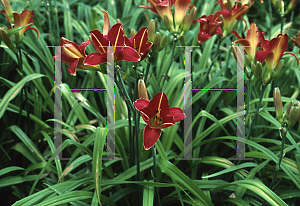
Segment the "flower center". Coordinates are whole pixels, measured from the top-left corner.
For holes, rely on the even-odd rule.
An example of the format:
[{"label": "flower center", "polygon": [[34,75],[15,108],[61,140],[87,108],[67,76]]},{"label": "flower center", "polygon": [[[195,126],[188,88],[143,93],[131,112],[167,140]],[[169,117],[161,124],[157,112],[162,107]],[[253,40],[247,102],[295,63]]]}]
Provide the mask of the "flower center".
[{"label": "flower center", "polygon": [[153,119],[152,117],[150,124],[151,122],[151,126],[156,127],[156,128],[161,126],[162,122],[162,120],[160,116],[160,109],[158,110],[156,110],[156,115]]}]

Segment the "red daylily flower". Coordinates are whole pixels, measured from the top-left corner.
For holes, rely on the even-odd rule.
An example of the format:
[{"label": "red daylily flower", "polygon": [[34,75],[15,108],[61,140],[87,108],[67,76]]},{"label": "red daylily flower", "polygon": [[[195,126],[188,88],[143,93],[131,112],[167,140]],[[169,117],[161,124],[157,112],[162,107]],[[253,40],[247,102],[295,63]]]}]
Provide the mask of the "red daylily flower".
[{"label": "red daylily flower", "polygon": [[70,74],[75,76],[76,74],[76,68],[79,67],[86,70],[91,70],[95,71],[99,69],[99,66],[89,65],[84,65],[83,63],[86,56],[85,54],[85,50],[86,46],[90,44],[90,41],[88,40],[82,43],[80,46],[73,42],[67,39],[62,37],[59,45],[64,47],[62,48],[62,52],[53,56],[53,59],[61,58],[61,61],[69,65],[68,70]]},{"label": "red daylily flower", "polygon": [[[14,22],[12,23],[10,18],[8,13],[7,15],[5,10],[1,10],[1,13],[3,13],[7,16],[6,17],[12,26],[13,23],[14,25],[14,27],[19,27],[32,23],[34,23],[33,21],[34,13],[33,11],[25,10],[20,13],[22,14],[16,13],[18,12],[13,12],[13,16]],[[33,30],[37,33],[39,39],[39,33],[37,29],[37,28],[31,26],[33,25],[30,25],[20,30],[19,33],[20,36],[25,33],[28,29],[32,29]],[[8,29],[12,29],[13,27],[11,26],[7,26]]]},{"label": "red daylily flower", "polygon": [[191,0],[147,0],[151,5],[152,6],[141,5],[140,8],[150,9],[153,12],[158,15],[164,20],[166,14],[166,19],[165,23],[167,23],[167,27],[170,31],[174,31],[173,21],[173,17],[171,9],[171,6],[174,4],[175,9],[174,14],[174,19],[176,28],[174,30],[178,32],[180,30],[179,28],[181,24],[182,24],[186,25],[187,29],[185,28],[186,31],[190,26],[191,22],[186,21],[184,20],[186,16],[188,9],[192,10],[193,7],[195,11],[189,13],[191,14],[188,14],[194,17],[196,13],[196,8],[194,5],[190,5]]},{"label": "red daylily flower", "polygon": [[148,42],[147,44],[148,38],[147,27],[142,27],[134,37],[129,38],[125,37],[125,44],[133,48],[138,52],[141,57],[141,61],[146,57],[149,51],[149,50],[153,43],[152,42]]},{"label": "red daylily flower", "polygon": [[222,19],[223,23],[223,35],[226,36],[230,34],[236,25],[235,20],[244,20],[244,21],[246,20],[242,19],[242,15],[246,13],[248,11],[249,7],[248,3],[244,5],[236,4],[230,9],[225,6],[222,0],[218,0],[218,1],[221,6],[222,10],[217,12],[218,15],[222,15],[221,21]]},{"label": "red daylily flower", "polygon": [[262,50],[256,52],[256,58],[260,63],[266,62],[267,68],[269,72],[272,72],[276,67],[283,55],[289,54],[293,55],[296,59],[299,65],[299,61],[297,57],[293,53],[289,52],[284,53],[286,50],[288,46],[288,35],[286,34],[278,34],[278,36],[277,37],[272,39],[271,41],[265,40],[264,36],[264,32],[258,31],[260,41]]},{"label": "red daylily flower", "polygon": [[197,20],[200,24],[200,29],[198,35],[198,42],[201,43],[202,43],[210,39],[213,35],[217,34],[221,34],[222,37],[222,31],[220,26],[222,23],[222,21],[220,20],[218,15],[215,15],[211,14],[207,17],[208,16],[204,15],[194,21],[195,24]]},{"label": "red daylily flower", "polygon": [[166,128],[173,125],[177,122],[183,120],[185,117],[184,111],[177,107],[169,107],[167,96],[163,93],[159,92],[161,93],[156,94],[150,102],[145,99],[139,99],[134,102],[134,106],[140,111],[142,117],[147,124],[144,130],[143,136],[144,148],[147,150],[151,148],[157,141],[161,134],[161,129]]},{"label": "red daylily flower", "polygon": [[151,6],[143,5],[138,6],[141,8],[149,9],[153,12],[158,15],[163,19],[164,19],[165,14],[169,23],[169,24],[173,31],[173,18],[171,10],[171,5],[175,3],[176,0],[147,0],[147,2],[151,4]]},{"label": "red daylily flower", "polygon": [[235,31],[232,31],[232,32],[239,40],[234,41],[233,44],[238,43],[244,46],[245,52],[248,55],[251,62],[254,62],[256,52],[257,48],[260,44],[260,41],[258,33],[257,34],[258,29],[255,22],[250,25],[249,31],[248,29],[246,36],[246,39],[244,39],[238,35],[239,34]]},{"label": "red daylily flower", "polygon": [[120,23],[116,23],[118,24],[113,25],[110,30],[109,30],[107,35],[103,35],[99,30],[96,30],[90,31],[92,42],[92,43],[98,52],[94,52],[90,54],[85,58],[84,63],[86,65],[95,65],[105,63],[107,62],[107,51],[109,46],[114,46],[114,61],[122,61],[120,60],[136,62],[140,60],[140,56],[137,51],[132,48],[125,45],[125,38],[122,24]]}]

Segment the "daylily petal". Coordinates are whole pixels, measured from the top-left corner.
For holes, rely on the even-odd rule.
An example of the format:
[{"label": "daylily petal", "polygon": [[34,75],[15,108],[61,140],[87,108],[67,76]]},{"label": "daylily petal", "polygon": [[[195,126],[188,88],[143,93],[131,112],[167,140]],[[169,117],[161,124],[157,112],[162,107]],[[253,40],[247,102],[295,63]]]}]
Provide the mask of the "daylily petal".
[{"label": "daylily petal", "polygon": [[75,59],[71,65],[69,66],[67,70],[68,70],[71,75],[76,76],[76,70],[79,60],[80,59]]},{"label": "daylily petal", "polygon": [[89,32],[91,35],[92,42],[97,51],[102,54],[102,53],[106,53],[107,51],[107,46],[109,46],[109,40],[103,37],[103,34],[98,30],[93,30]]},{"label": "daylily petal", "polygon": [[16,12],[13,12],[14,20],[14,27],[18,27],[23,26],[22,22],[22,18],[20,14]]},{"label": "daylily petal", "polygon": [[135,36],[134,38],[138,53],[141,53],[139,52],[144,51],[148,40],[147,29],[147,27],[142,27]]},{"label": "daylily petal", "polygon": [[108,62],[107,61],[106,56],[108,55],[106,54],[101,55],[101,54],[97,52],[94,52],[86,56],[85,61],[84,59],[84,64],[87,65],[96,65],[100,64]]},{"label": "daylily petal", "polygon": [[[124,35],[123,27],[121,23],[116,23],[118,24],[113,25],[109,31],[107,37],[108,35],[108,39],[112,45],[113,46],[115,46],[115,51],[118,50],[116,51],[123,49],[119,46],[124,46],[125,42]],[[116,48],[117,47],[119,48]]]},{"label": "daylily petal", "polygon": [[257,31],[257,32],[259,36],[259,40],[261,44],[262,49],[265,50],[268,48],[269,42],[268,40],[265,40],[264,36],[265,32],[259,31]]},{"label": "daylily petal", "polygon": [[122,61],[120,60],[135,62],[140,61],[140,56],[135,49],[134,49],[130,47],[125,47],[121,50],[123,51],[119,51],[115,53],[116,61]]},{"label": "daylily petal", "polygon": [[146,107],[142,109],[141,108],[140,112],[143,119],[149,126],[150,124],[151,119],[155,117],[155,113],[148,107]]},{"label": "daylily petal", "polygon": [[161,118],[169,114],[169,105],[167,97],[165,94],[160,92],[161,93],[157,93],[150,102],[148,106],[155,114],[159,113]]},{"label": "daylily petal", "polygon": [[[292,55],[296,58],[298,66],[299,64],[299,60],[296,56],[296,55],[290,52],[287,52],[282,55],[283,56],[287,54],[291,54]],[[300,51],[299,50],[299,52],[300,52]]]},{"label": "daylily petal", "polygon": [[137,110],[139,110],[139,111],[144,108],[148,106],[149,105],[149,101],[145,99],[138,99],[133,103]]},{"label": "daylily petal", "polygon": [[232,34],[234,34],[238,39],[242,39],[244,38],[240,37],[240,35],[234,30],[233,29]]},{"label": "daylily petal", "polygon": [[85,50],[88,45],[90,44],[90,40],[85,40],[87,41],[82,42],[80,46],[80,50],[83,55],[86,56],[85,54]]},{"label": "daylily petal", "polygon": [[249,10],[249,6],[247,4],[243,6],[239,5],[236,4],[236,10],[234,10],[233,14],[232,19],[237,19],[237,20],[241,19],[243,14],[244,14]]},{"label": "daylily petal", "polygon": [[156,7],[144,5],[141,5],[139,6],[140,8],[149,9],[154,13],[158,15],[158,13],[155,8]]},{"label": "daylily petal", "polygon": [[190,5],[191,0],[176,0],[175,3],[175,10],[174,14],[175,24],[180,25],[182,22],[187,12]]},{"label": "daylily petal", "polygon": [[274,52],[275,61],[276,65],[280,59],[281,58],[283,54],[286,50],[288,46],[288,36],[286,33],[285,35],[279,34],[275,40],[277,41],[274,41],[274,39],[271,40],[269,44],[269,50]]},{"label": "daylily petal", "polygon": [[269,51],[257,51],[256,53],[256,57],[257,61],[259,61],[260,63],[264,63],[263,62],[269,54],[271,52]]},{"label": "daylily petal", "polygon": [[267,56],[265,60],[267,67],[268,72],[272,72],[272,70],[276,68],[277,64],[277,62],[275,62],[275,57],[274,52],[270,52]]},{"label": "daylily petal", "polygon": [[143,141],[145,150],[147,150],[151,148],[157,141],[159,138],[161,134],[161,130],[159,129],[153,129],[149,127],[151,126],[147,125],[146,125],[144,130],[143,137]]},{"label": "daylily petal", "polygon": [[63,46],[62,51],[63,55],[73,58],[79,58],[83,57],[83,56],[80,51],[80,50],[77,49],[78,44],[76,47],[74,44],[64,44],[64,48]]},{"label": "daylily petal", "polygon": [[185,112],[180,108],[176,107],[170,107],[169,110],[169,115],[174,116],[174,121],[176,122],[181,121],[187,116],[183,113]]},{"label": "daylily petal", "polygon": [[39,30],[38,32],[37,28],[33,27],[28,28],[33,30],[37,33],[38,39],[40,35],[39,34]]},{"label": "daylily petal", "polygon": [[103,31],[103,35],[107,35],[110,27],[109,17],[107,12],[103,10],[101,10],[104,14],[104,22]]},{"label": "daylily petal", "polygon": [[198,42],[201,43],[202,43],[208,40],[213,36],[208,33],[204,31],[202,31],[200,30],[198,34]]},{"label": "daylily petal", "polygon": [[163,117],[162,120],[161,126],[156,129],[161,129],[166,128],[175,124],[174,116],[168,115],[167,115]]}]

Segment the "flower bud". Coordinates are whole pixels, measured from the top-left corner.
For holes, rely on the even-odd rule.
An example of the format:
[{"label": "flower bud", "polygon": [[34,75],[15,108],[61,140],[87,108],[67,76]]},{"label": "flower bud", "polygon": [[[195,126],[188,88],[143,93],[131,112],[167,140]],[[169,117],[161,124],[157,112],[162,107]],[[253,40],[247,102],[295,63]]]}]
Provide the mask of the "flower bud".
[{"label": "flower bud", "polygon": [[171,32],[173,32],[174,31],[174,27],[172,23],[173,22],[169,20],[166,14],[164,17],[164,22],[167,29],[168,30]]},{"label": "flower bud", "polygon": [[287,108],[287,112],[286,110],[284,117],[284,120],[288,120],[289,118],[291,108],[294,104],[293,101],[291,101],[288,106]]},{"label": "flower bud", "polygon": [[168,35],[167,35],[163,36],[163,38],[161,40],[159,51],[161,51],[165,46],[168,41]]},{"label": "flower bud", "polygon": [[262,66],[260,62],[257,62],[256,66],[255,64],[252,64],[251,70],[252,70],[256,78],[261,82],[263,81],[263,70]]},{"label": "flower bud", "polygon": [[282,60],[280,60],[277,65],[275,69],[273,69],[275,70],[271,72],[271,78],[274,79],[279,75],[283,67],[284,63],[284,61]]},{"label": "flower bud", "polygon": [[[300,125],[300,111],[299,109],[298,122]],[[298,101],[297,103],[296,101],[296,105],[300,108],[300,102]]]},{"label": "flower bud", "polygon": [[130,37],[134,37],[136,34],[137,33],[135,29],[131,29],[130,36]]},{"label": "flower bud", "polygon": [[291,0],[289,4],[285,13],[286,14],[290,12],[290,11],[294,9],[297,4],[299,0]]},{"label": "flower bud", "polygon": [[7,46],[9,48],[13,51],[15,52],[16,50],[15,46],[12,41],[12,40],[7,31],[6,28],[2,27],[1,29],[0,27],[0,36],[2,40]]},{"label": "flower bud", "polygon": [[138,84],[138,93],[139,99],[144,99],[149,100],[146,87],[145,82],[141,79],[139,79]]},{"label": "flower bud", "polygon": [[228,9],[230,9],[235,5],[235,1],[233,0],[229,0],[227,1],[228,7]]},{"label": "flower bud", "polygon": [[299,107],[297,106],[292,106],[290,110],[290,113],[288,123],[288,129],[292,128],[295,124],[298,119],[299,113]]},{"label": "flower bud", "polygon": [[153,19],[150,19],[152,20],[148,22],[148,42],[152,42],[154,41],[155,29],[155,23]]},{"label": "flower bud", "polygon": [[155,56],[159,51],[160,46],[161,42],[161,34],[160,36],[159,32],[156,32],[155,36],[154,34],[154,39],[152,49],[152,55]]},{"label": "flower bud", "polygon": [[194,6],[193,6],[189,13],[184,19],[182,23],[183,27],[182,25],[182,31],[181,35],[185,34],[189,29],[194,20],[197,10],[198,9]]},{"label": "flower bud", "polygon": [[252,63],[249,56],[248,55],[245,57],[245,61],[246,65],[250,66]]},{"label": "flower bud", "polygon": [[122,24],[121,20],[119,19],[117,19],[117,23],[121,23]]},{"label": "flower bud", "polygon": [[273,92],[273,96],[275,109],[276,117],[277,117],[279,122],[282,124],[283,122],[283,105],[282,103],[280,91],[278,87],[276,87]]},{"label": "flower bud", "polygon": [[5,15],[7,16],[7,18],[10,22],[10,24],[14,24],[14,20],[13,13],[10,2],[8,1],[10,0],[1,0],[1,2],[3,6]]}]

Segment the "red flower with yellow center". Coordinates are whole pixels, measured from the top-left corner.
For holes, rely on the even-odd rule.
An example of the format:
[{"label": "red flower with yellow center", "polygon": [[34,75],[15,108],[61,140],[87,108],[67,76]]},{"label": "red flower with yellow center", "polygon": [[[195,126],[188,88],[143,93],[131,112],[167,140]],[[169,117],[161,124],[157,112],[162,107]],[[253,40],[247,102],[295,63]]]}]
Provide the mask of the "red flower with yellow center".
[{"label": "red flower with yellow center", "polygon": [[225,37],[229,35],[232,31],[234,28],[236,24],[236,22],[235,20],[244,20],[245,24],[247,22],[243,19],[242,19],[242,15],[246,13],[248,10],[249,9],[249,5],[245,4],[245,5],[236,4],[231,8],[230,9],[224,5],[223,1],[222,0],[218,0],[219,3],[222,9],[222,10],[217,12],[218,15],[222,15],[221,21],[222,19],[223,23],[223,27],[222,25],[223,34]]},{"label": "red flower with yellow center", "polygon": [[148,42],[147,44],[148,38],[147,27],[142,27],[135,36],[128,39],[129,38],[125,37],[125,44],[133,48],[138,52],[141,57],[141,61],[146,57],[149,51],[149,50],[153,43],[152,42]]},{"label": "red flower with yellow center", "polygon": [[238,43],[245,47],[245,51],[249,57],[250,61],[253,62],[254,62],[256,52],[257,48],[260,44],[260,41],[258,33],[257,34],[258,29],[255,23],[250,24],[250,28],[247,32],[246,37],[246,39],[244,39],[238,35],[239,34],[235,31],[232,31],[232,32],[239,40],[234,41],[233,44]]},{"label": "red flower with yellow center", "polygon": [[293,53],[289,52],[284,53],[286,50],[288,46],[288,35],[286,34],[278,34],[278,36],[270,41],[266,40],[264,37],[264,32],[258,31],[260,41],[262,50],[256,52],[256,58],[260,63],[266,62],[268,72],[271,72],[276,69],[276,67],[283,55],[289,54],[293,55],[296,59],[299,65],[299,61],[297,57]]},{"label": "red flower with yellow center", "polygon": [[222,21],[220,20],[218,15],[215,15],[211,14],[207,17],[208,16],[204,15],[194,21],[195,24],[197,20],[200,24],[200,29],[198,35],[198,42],[201,43],[202,43],[210,39],[213,35],[217,34],[221,34],[222,37],[222,31],[220,26],[222,23]]},{"label": "red flower with yellow center", "polygon": [[140,56],[135,49],[126,46],[125,43],[125,38],[122,24],[118,23],[114,25],[113,25],[110,30],[109,30],[107,35],[104,36],[99,30],[96,30],[90,31],[92,42],[92,43],[98,52],[94,52],[90,54],[85,58],[84,63],[86,65],[95,65],[105,63],[107,62],[107,51],[109,46],[114,46],[114,61],[120,61],[120,60],[136,62],[140,60]]},{"label": "red flower with yellow center", "polygon": [[70,74],[76,76],[76,71],[77,67],[79,67],[86,70],[91,70],[95,71],[99,70],[99,66],[91,65],[84,65],[83,63],[86,56],[85,52],[86,46],[90,44],[90,41],[88,40],[82,43],[80,46],[73,42],[67,39],[62,37],[60,42],[59,45],[62,46],[62,52],[53,56],[53,59],[56,59],[61,58],[61,61],[69,65],[68,70]]},{"label": "red flower with yellow center", "polygon": [[134,106],[139,110],[143,119],[147,124],[145,127],[143,135],[144,148],[147,150],[151,148],[157,141],[161,134],[161,129],[166,128],[173,125],[177,122],[183,120],[185,117],[184,111],[177,107],[169,107],[167,96],[163,93],[159,92],[161,93],[156,94],[150,102],[145,99],[139,99],[134,102]]}]

